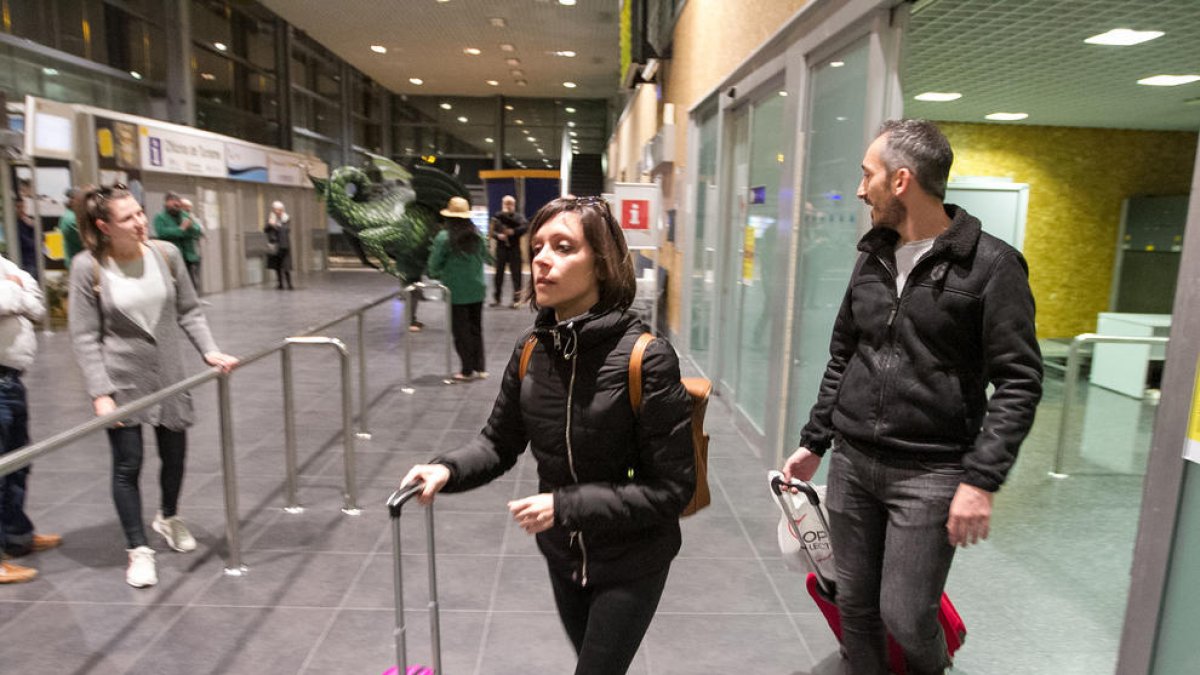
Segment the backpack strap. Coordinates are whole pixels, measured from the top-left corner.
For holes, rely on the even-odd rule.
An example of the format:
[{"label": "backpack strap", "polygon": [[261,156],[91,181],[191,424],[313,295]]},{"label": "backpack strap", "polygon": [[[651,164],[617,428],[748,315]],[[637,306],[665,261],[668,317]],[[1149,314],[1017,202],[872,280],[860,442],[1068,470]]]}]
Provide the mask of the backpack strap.
[{"label": "backpack strap", "polygon": [[523,346],[519,364],[519,380],[523,380],[528,369],[528,365],[537,342],[536,336],[531,334],[526,340]]},{"label": "backpack strap", "polygon": [[653,334],[647,332],[640,335],[635,343],[631,353],[628,372],[629,392],[631,406],[635,415],[640,414],[642,399],[642,363],[646,347],[655,339]]}]

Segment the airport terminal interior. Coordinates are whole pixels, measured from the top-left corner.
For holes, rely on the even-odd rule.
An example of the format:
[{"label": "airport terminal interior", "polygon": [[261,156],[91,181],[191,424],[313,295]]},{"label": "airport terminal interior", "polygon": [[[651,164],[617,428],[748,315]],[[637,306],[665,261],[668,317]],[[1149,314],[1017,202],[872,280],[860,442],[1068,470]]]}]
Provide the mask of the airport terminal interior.
[{"label": "airport terminal interior", "polygon": [[[471,219],[484,233],[506,194],[527,217],[556,195],[603,195],[622,224],[638,270],[634,310],[677,351],[684,376],[709,378],[716,388],[705,419],[712,506],[682,520],[683,542],[654,620],[628,672],[649,675],[738,672],[802,675],[849,674],[836,637],[806,591],[804,573],[780,550],[780,515],[766,478],[794,449],[828,361],[830,332],[870,216],[855,196],[863,154],[884,119],[913,116],[936,121],[956,151],[945,201],[963,205],[1027,259],[1045,387],[1032,428],[996,500],[988,539],[958,551],[946,587],[968,630],[949,672],[959,675],[1182,674],[1200,672],[1200,468],[1200,175],[1200,7],[1192,0],[1133,3],[1116,0],[342,0],[0,0],[1,161],[5,256],[39,279],[49,313],[36,327],[37,357],[23,373],[34,456],[25,509],[40,533],[63,535],[61,546],[4,561],[38,570],[36,579],[0,585],[0,674],[381,674],[396,665],[393,525],[385,502],[411,466],[465,445],[480,432],[534,314],[526,302],[492,302],[492,266],[482,320],[488,378],[456,383],[450,304],[429,278],[411,330],[408,280],[376,269],[346,203],[391,188],[417,213],[434,174],[468,199]],[[143,589],[126,584],[127,555],[111,492],[112,458],[103,429],[74,433],[94,417],[68,324],[66,243],[58,230],[72,185],[127,183],[152,220],[173,193],[189,199],[206,235],[197,241],[202,309],[222,350],[249,362],[196,385],[180,511],[198,542],[195,552],[175,553],[152,531],[159,582]],[[480,489],[436,498],[434,511],[441,670],[451,674],[573,673],[576,658],[557,614],[544,558],[505,505],[537,491],[536,465],[527,452],[510,472]],[[410,501],[400,517],[409,664],[433,665],[425,509]],[[275,200],[291,213],[292,289],[277,288],[265,223]],[[141,482],[147,523],[158,508],[158,456],[150,433]],[[186,347],[188,376],[209,372]],[[345,167],[361,167],[374,183],[349,181]]]}]

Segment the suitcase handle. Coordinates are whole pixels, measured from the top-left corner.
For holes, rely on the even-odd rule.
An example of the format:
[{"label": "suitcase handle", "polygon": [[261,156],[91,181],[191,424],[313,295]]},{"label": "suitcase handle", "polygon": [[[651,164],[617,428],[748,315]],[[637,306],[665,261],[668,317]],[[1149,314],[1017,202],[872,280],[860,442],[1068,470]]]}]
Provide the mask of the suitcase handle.
[{"label": "suitcase handle", "polygon": [[774,491],[776,495],[782,495],[782,488],[792,488],[804,494],[810,503],[815,507],[820,507],[820,499],[815,489],[811,483],[795,479],[787,479],[781,472],[773,471],[769,473],[771,487]]},{"label": "suitcase handle", "polygon": [[[386,501],[392,525],[394,576],[395,626],[393,630],[396,650],[397,672],[401,675],[408,672],[407,657],[407,624],[404,613],[402,561],[403,557],[401,539],[400,519],[404,505],[421,492],[424,486],[423,481],[417,480],[396,490]],[[434,673],[442,674],[439,605],[436,578],[433,507],[431,503],[426,510],[426,537],[428,556],[428,569],[430,631]]]},{"label": "suitcase handle", "polygon": [[825,531],[829,533],[829,526],[823,511],[820,507],[821,500],[814,486],[809,482],[796,479],[787,479],[780,471],[768,471],[769,483],[775,498],[784,514],[785,520],[791,533],[801,544],[801,548],[808,559],[821,590],[830,598],[835,597],[836,589],[834,582],[821,575],[819,567],[811,552],[803,542],[801,533],[796,523],[796,514],[793,510],[793,505],[784,495],[785,490],[794,489],[805,495]]},{"label": "suitcase handle", "polygon": [[399,488],[391,495],[387,501],[387,505],[390,517],[395,519],[400,517],[403,506],[415,496],[420,493],[423,488],[423,482],[418,480]]}]

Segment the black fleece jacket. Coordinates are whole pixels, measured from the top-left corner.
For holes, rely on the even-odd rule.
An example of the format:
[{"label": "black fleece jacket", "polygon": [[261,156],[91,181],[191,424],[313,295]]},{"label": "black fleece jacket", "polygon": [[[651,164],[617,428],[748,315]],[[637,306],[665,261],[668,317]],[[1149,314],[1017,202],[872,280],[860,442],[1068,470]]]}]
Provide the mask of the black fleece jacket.
[{"label": "black fleece jacket", "polygon": [[[1035,313],[1025,260],[1017,250],[981,230],[980,222],[958,206],[946,204],[944,209],[953,222],[909,274],[902,296],[897,294],[894,248],[899,236],[893,229],[872,228],[858,244],[861,252],[834,326],[829,361],[810,420],[801,433],[800,445],[821,454],[838,434],[853,446],[878,455],[942,461],[962,461],[965,483],[995,492],[1005,479],[1032,424],[1042,390],[1042,363],[1034,326]],[[989,383],[996,387],[990,398],[986,394]]]},{"label": "black fleece jacket", "polygon": [[523,379],[519,378],[519,363],[525,337],[517,342],[503,377],[500,393],[482,434],[466,446],[434,460],[449,467],[452,476],[444,492],[466,491],[491,481],[512,467],[528,444],[537,462],[539,492],[554,494],[555,524],[536,537],[552,571],[585,586],[616,583],[660,571],[674,558],[681,544],[678,516],[691,498],[695,477],[690,418],[691,400],[681,382],[678,361],[672,346],[663,339],[652,340],[643,357],[641,412],[635,416],[629,399],[628,370],[632,345],[647,326],[629,312],[590,313],[559,324],[549,309],[539,314],[533,332],[538,341]]}]

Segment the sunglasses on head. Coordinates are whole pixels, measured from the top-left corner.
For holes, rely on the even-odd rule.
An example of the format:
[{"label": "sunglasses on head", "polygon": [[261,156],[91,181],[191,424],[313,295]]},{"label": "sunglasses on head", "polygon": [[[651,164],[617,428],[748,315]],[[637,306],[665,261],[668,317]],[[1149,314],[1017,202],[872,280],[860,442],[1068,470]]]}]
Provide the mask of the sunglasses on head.
[{"label": "sunglasses on head", "polygon": [[98,198],[105,201],[111,198],[114,193],[121,192],[128,192],[128,188],[125,184],[117,182],[111,185],[98,187],[88,192],[87,196]]}]

